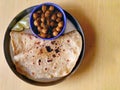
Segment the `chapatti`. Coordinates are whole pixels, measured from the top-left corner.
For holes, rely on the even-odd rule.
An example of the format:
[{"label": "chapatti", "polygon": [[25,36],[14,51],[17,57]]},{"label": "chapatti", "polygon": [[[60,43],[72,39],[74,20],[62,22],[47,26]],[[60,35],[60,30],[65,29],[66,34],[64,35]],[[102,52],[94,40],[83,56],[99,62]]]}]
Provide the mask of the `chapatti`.
[{"label": "chapatti", "polygon": [[68,33],[66,33],[58,38],[54,40],[44,40],[36,37],[32,34],[30,34],[22,32],[16,32],[12,31],[10,34],[12,47],[13,53],[14,54],[13,61],[15,65],[18,72],[27,77],[34,80],[39,80],[42,78],[48,78],[62,77],[67,75],[71,72],[75,65],[78,59],[81,52],[82,46],[82,40],[81,36],[77,30],[75,30]]}]

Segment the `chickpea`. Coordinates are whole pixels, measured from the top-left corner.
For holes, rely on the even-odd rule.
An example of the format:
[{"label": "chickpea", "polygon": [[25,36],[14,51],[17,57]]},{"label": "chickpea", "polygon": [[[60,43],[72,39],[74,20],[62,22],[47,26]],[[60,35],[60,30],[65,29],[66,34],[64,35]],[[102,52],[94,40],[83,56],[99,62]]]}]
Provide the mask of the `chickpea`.
[{"label": "chickpea", "polygon": [[45,13],[45,17],[49,17],[50,15],[50,11],[48,9]]},{"label": "chickpea", "polygon": [[52,20],[56,20],[57,17],[56,14],[53,14],[51,17]]},{"label": "chickpea", "polygon": [[38,26],[37,28],[39,32],[41,31],[42,27]]},{"label": "chickpea", "polygon": [[38,20],[36,21],[40,23],[41,22],[40,18],[35,19]]},{"label": "chickpea", "polygon": [[43,33],[40,33],[39,36],[43,38],[46,38],[47,35]]},{"label": "chickpea", "polygon": [[42,12],[41,17],[42,18],[46,17],[45,16]]},{"label": "chickpea", "polygon": [[35,19],[34,24],[35,26],[39,26],[39,22],[36,20]]},{"label": "chickpea", "polygon": [[50,20],[48,18],[47,20],[47,24],[49,27],[50,23]]},{"label": "chickpea", "polygon": [[55,24],[56,23],[52,21],[50,24],[50,25],[52,28]]},{"label": "chickpea", "polygon": [[54,6],[50,6],[49,9],[51,11],[55,10],[54,9]]},{"label": "chickpea", "polygon": [[39,10],[38,9],[37,14],[41,14],[42,12],[43,11]]},{"label": "chickpea", "polygon": [[47,38],[51,38],[51,35],[49,34],[48,33]]},{"label": "chickpea", "polygon": [[48,10],[44,13],[50,13],[50,11]]},{"label": "chickpea", "polygon": [[59,12],[57,13],[57,17],[62,18],[62,14],[63,13]]},{"label": "chickpea", "polygon": [[44,24],[45,21],[45,17],[42,17],[41,20]]},{"label": "chickpea", "polygon": [[57,36],[58,34],[57,30],[56,32],[55,30],[53,33],[53,36]]},{"label": "chickpea", "polygon": [[45,12],[47,10],[47,6],[43,5],[42,7],[42,11]]},{"label": "chickpea", "polygon": [[43,23],[41,23],[41,27],[45,28],[45,24]]},{"label": "chickpea", "polygon": [[61,30],[61,28],[57,26],[56,29],[56,31],[60,32]]},{"label": "chickpea", "polygon": [[33,16],[34,20],[38,18],[40,16],[36,13],[34,13]]},{"label": "chickpea", "polygon": [[52,32],[53,30],[53,32],[56,31],[56,28],[53,28]]},{"label": "chickpea", "polygon": [[46,29],[42,29],[41,32],[45,34],[46,34],[48,30]]},{"label": "chickpea", "polygon": [[56,21],[56,22],[60,22],[61,20],[61,18],[57,18]]},{"label": "chickpea", "polygon": [[62,21],[58,23],[58,25],[60,28],[63,27],[63,21]]}]

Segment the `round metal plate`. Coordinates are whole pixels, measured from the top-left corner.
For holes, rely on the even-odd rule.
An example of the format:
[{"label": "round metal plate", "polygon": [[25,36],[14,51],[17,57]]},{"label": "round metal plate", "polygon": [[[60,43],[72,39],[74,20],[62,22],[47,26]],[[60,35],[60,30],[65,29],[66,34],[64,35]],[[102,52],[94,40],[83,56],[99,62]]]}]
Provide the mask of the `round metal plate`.
[{"label": "round metal plate", "polygon": [[61,78],[58,80],[57,80],[50,82],[40,82],[29,79],[21,74],[17,72],[14,64],[12,61],[11,55],[10,52],[10,34],[11,30],[17,22],[32,11],[36,6],[35,6],[28,8],[23,11],[20,13],[12,20],[7,29],[4,37],[4,48],[3,46],[4,50],[4,53],[6,60],[8,64],[11,69],[16,75],[17,76],[24,81],[34,85],[38,85],[45,86],[56,84],[62,81],[66,78],[72,75],[78,68],[81,62],[84,55],[85,49],[85,41],[84,34],[80,25],[76,19],[66,11],[64,10],[65,13],[67,17],[73,24],[76,29],[80,34],[82,37],[82,50],[78,60],[75,66],[71,72],[72,73],[70,73],[66,76]]}]

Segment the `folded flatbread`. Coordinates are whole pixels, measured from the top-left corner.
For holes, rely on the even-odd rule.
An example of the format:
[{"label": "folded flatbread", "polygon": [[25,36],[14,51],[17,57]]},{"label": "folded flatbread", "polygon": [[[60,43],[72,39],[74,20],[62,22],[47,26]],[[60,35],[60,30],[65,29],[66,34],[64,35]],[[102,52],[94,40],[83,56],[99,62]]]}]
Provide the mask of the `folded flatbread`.
[{"label": "folded flatbread", "polygon": [[82,40],[80,35],[77,30],[75,30],[65,34],[54,40],[43,40],[34,36],[34,35],[22,32],[13,32],[13,31],[10,33],[11,39],[12,48],[14,57],[13,61],[16,67],[17,71],[25,76],[34,80],[38,80],[42,78],[48,78],[62,77],[67,75],[71,72],[75,65],[81,52],[82,44]]}]

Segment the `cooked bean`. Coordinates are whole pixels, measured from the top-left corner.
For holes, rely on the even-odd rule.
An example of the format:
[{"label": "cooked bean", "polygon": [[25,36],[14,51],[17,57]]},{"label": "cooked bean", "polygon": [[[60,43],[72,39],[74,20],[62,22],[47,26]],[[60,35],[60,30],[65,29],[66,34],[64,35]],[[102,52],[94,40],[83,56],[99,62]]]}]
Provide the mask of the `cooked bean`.
[{"label": "cooked bean", "polygon": [[37,14],[41,14],[42,12],[43,11],[39,10],[38,9]]},{"label": "cooked bean", "polygon": [[57,36],[58,34],[57,30],[56,32],[55,30],[53,33],[53,36]]},{"label": "cooked bean", "polygon": [[39,26],[39,22],[36,20],[35,19],[34,24],[35,26]]},{"label": "cooked bean", "polygon": [[38,18],[36,19],[39,24],[41,22],[40,18]]},{"label": "cooked bean", "polygon": [[62,18],[62,14],[63,13],[59,12],[57,13],[57,17]]},{"label": "cooked bean", "polygon": [[57,17],[56,14],[53,14],[51,17],[52,20],[56,20]]},{"label": "cooked bean", "polygon": [[56,29],[56,31],[60,32],[61,30],[61,28],[57,26]]},{"label": "cooked bean", "polygon": [[51,35],[49,34],[48,33],[47,38],[51,38]]},{"label": "cooked bean", "polygon": [[61,18],[57,18],[56,21],[56,22],[60,22],[61,20]]},{"label": "cooked bean", "polygon": [[58,25],[60,28],[63,27],[63,21],[62,21],[58,23]]},{"label": "cooked bean", "polygon": [[51,11],[55,10],[54,9],[54,6],[50,6],[49,9]]},{"label": "cooked bean", "polygon": [[47,10],[47,6],[43,5],[42,7],[42,11],[45,12]]},{"label": "cooked bean", "polygon": [[52,21],[50,24],[50,25],[52,28],[55,24],[56,23]]},{"label": "cooked bean", "polygon": [[42,21],[41,26],[41,27],[45,28],[45,25]]},{"label": "cooked bean", "polygon": [[45,13],[45,17],[49,17],[50,15],[50,11],[48,9]]},{"label": "cooked bean", "polygon": [[45,34],[47,33],[47,28],[46,30],[45,28],[40,31]]},{"label": "cooked bean", "polygon": [[41,20],[44,24],[45,21],[45,17],[42,17]]},{"label": "cooked bean", "polygon": [[53,32],[56,31],[56,28],[53,28],[52,32],[53,30]]},{"label": "cooked bean", "polygon": [[50,23],[50,20],[48,18],[47,20],[47,24],[49,27]]},{"label": "cooked bean", "polygon": [[41,18],[44,18],[45,16],[43,12],[41,15]]},{"label": "cooked bean", "polygon": [[43,38],[46,38],[47,35],[43,33],[40,33],[39,36]]},{"label": "cooked bean", "polygon": [[34,13],[33,16],[34,20],[38,18],[40,16],[36,13]]},{"label": "cooked bean", "polygon": [[42,27],[38,26],[37,28],[39,32],[41,31]]}]

